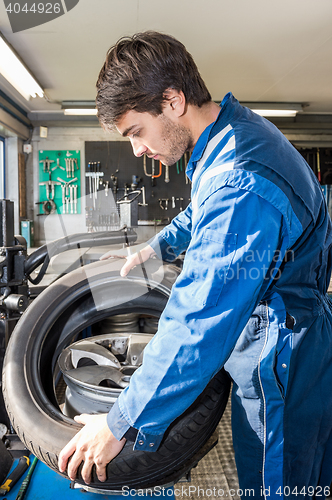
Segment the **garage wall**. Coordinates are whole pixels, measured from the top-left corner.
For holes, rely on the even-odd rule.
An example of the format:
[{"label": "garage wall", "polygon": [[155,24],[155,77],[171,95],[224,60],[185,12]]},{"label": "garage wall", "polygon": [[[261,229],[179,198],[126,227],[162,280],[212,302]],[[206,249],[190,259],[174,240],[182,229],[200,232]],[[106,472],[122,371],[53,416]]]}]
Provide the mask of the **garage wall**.
[{"label": "garage wall", "polygon": [[81,214],[63,214],[61,221],[55,219],[59,217],[41,215],[37,215],[39,211],[36,204],[39,200],[39,150],[79,150],[81,155],[81,178],[82,194],[83,194],[85,182],[84,174],[85,158],[85,141],[114,141],[125,140],[117,133],[110,134],[105,132],[99,127],[48,127],[48,138],[41,138],[39,134],[40,128],[36,127],[33,133],[31,142],[33,149],[27,161],[27,179],[29,179],[27,187],[27,213],[29,219],[34,220],[35,232],[35,246],[40,245],[45,243],[50,232],[53,239],[61,238],[67,234],[71,234],[81,232],[86,232],[85,217],[85,198],[83,195],[81,201],[82,205]]},{"label": "garage wall", "polygon": [[[81,203],[82,209],[80,214],[64,214],[61,221],[55,220],[54,216],[37,215],[39,211],[36,204],[39,200],[39,150],[79,150],[81,157],[81,179],[82,193],[84,196],[85,177],[85,167],[87,160],[85,156],[85,143],[105,141],[127,141],[116,132],[112,133],[107,133],[99,126],[48,126],[48,138],[41,138],[39,125],[34,128],[31,141],[33,152],[27,156],[26,166],[27,186],[27,218],[35,221],[35,246],[44,244],[49,236],[53,240],[69,234],[87,231],[85,220],[85,196],[82,197]],[[280,122],[276,124],[289,140],[298,148],[319,147],[332,147],[332,122],[329,120],[325,122],[313,123],[311,118],[310,123],[286,123]],[[18,201],[16,173],[15,169],[11,169],[11,161],[9,154],[8,161],[10,180],[8,185],[7,198]],[[145,241],[159,231],[162,227],[138,227],[139,241]],[[22,140],[13,137],[11,141],[17,144],[10,147],[17,147],[18,152],[22,152]],[[15,232],[18,232],[18,217],[15,217]]]},{"label": "garage wall", "polygon": [[[87,231],[86,221],[85,172],[87,162],[92,160],[86,157],[86,144],[92,145],[97,144],[101,145],[105,142],[122,141],[128,143],[129,148],[124,148],[128,151],[126,169],[131,161],[135,165],[135,158],[129,150],[131,149],[127,139],[123,138],[118,132],[107,133],[99,127],[69,127],[49,126],[48,131],[48,138],[40,138],[40,127],[35,127],[31,138],[32,152],[27,158],[26,164],[27,190],[27,218],[34,221],[35,233],[35,247],[67,235]],[[81,161],[81,214],[39,215],[39,173],[39,150],[79,150]],[[166,218],[161,223],[150,225],[142,225],[135,229],[138,235],[138,242],[145,242],[158,233],[167,222],[167,217],[172,218],[179,212],[179,206],[176,211],[170,209],[166,212],[156,209],[156,216]],[[190,185],[186,186],[188,192],[184,202],[183,208],[187,205],[190,194]],[[143,168],[140,164],[139,172],[136,168],[134,172],[144,177]],[[156,188],[155,198],[163,197]],[[106,200],[112,202],[109,196],[113,196],[110,185],[109,195]],[[163,183],[163,187],[167,190],[169,185]],[[130,180],[132,176],[128,174],[126,179]],[[121,187],[124,182],[120,175]],[[148,195],[150,187],[146,186]],[[184,184],[184,170],[182,174]],[[184,196],[183,189],[180,196]],[[151,217],[150,213],[145,215]]]}]

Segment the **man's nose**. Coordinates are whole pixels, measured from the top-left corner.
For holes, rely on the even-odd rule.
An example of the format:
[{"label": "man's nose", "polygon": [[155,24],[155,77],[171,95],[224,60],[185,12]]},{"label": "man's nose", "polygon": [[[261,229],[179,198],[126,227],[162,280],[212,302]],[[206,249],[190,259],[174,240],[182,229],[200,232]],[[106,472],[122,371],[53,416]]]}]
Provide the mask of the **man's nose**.
[{"label": "man's nose", "polygon": [[141,143],[139,143],[136,141],[132,141],[132,146],[134,154],[136,157],[140,157],[147,152],[148,148]]}]

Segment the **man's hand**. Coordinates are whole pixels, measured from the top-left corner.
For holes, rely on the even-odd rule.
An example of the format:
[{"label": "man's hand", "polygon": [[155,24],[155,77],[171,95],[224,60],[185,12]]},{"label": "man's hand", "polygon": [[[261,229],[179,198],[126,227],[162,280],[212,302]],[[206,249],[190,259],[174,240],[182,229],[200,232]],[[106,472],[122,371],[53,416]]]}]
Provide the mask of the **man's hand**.
[{"label": "man's hand", "polygon": [[153,255],[155,255],[155,251],[153,249],[150,245],[145,246],[141,251],[134,254],[128,256],[126,262],[120,271],[120,276],[124,277],[128,274],[130,270],[136,266],[140,265],[141,263],[146,261]]},{"label": "man's hand", "polygon": [[[75,417],[75,421],[85,425],[63,449],[59,456],[58,464],[60,472],[64,472],[68,466],[68,475],[71,480],[75,479],[77,474],[77,470],[82,461],[84,462],[81,474],[83,479],[86,484],[90,484],[91,480],[91,471],[94,464],[96,465],[96,471],[99,481],[105,481],[107,477],[106,474],[106,466],[112,459],[120,453],[126,441],[124,437],[120,442],[116,439],[108,427],[106,419],[107,414],[89,415],[83,414]],[[72,457],[69,462],[67,461]]]},{"label": "man's hand", "polygon": [[114,250],[109,250],[109,251],[102,255],[99,259],[100,260],[117,259],[121,259],[125,258],[125,255],[121,255],[120,252],[116,253],[115,254]]}]

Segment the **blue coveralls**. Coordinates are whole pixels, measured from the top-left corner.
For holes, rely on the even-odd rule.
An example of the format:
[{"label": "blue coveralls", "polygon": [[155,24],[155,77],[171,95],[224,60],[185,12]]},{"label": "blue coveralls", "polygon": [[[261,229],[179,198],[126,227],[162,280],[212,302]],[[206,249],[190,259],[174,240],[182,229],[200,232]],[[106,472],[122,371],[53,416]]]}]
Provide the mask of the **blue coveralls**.
[{"label": "blue coveralls", "polygon": [[108,425],[119,440],[131,426],[139,430],[134,447],[153,451],[157,449],[169,424],[187,408],[203,390],[211,378],[224,366],[233,380],[232,405],[232,423],[235,454],[241,490],[254,488],[256,499],[264,495],[271,498],[304,498],[310,496],[317,485],[318,498],[324,497],[332,480],[332,324],[331,303],[326,294],[331,272],[331,223],[320,186],[307,163],[274,125],[240,105],[230,93],[223,100],[218,118],[202,134],[196,144],[186,172],[192,182],[192,202],[151,243],[161,258],[173,258],[186,250],[183,269],[175,284],[159,323],[158,332],[146,348],[142,367],[133,375],[130,385],[120,396],[108,416]]}]

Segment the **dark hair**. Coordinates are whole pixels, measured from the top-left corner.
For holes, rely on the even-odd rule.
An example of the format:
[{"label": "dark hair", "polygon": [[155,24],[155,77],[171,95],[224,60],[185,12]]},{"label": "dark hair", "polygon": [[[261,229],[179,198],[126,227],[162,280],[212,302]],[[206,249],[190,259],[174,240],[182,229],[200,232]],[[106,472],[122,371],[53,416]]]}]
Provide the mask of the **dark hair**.
[{"label": "dark hair", "polygon": [[105,63],[100,72],[97,84],[97,96],[96,101],[100,123],[105,128],[112,128],[123,115],[130,110],[134,110],[138,112],[148,112],[154,115],[162,113],[165,89],[171,88],[184,93],[187,103],[200,106],[210,101],[211,97],[192,57],[188,52],[183,44],[172,36],[152,31],[148,31],[122,38],[108,51]]}]

